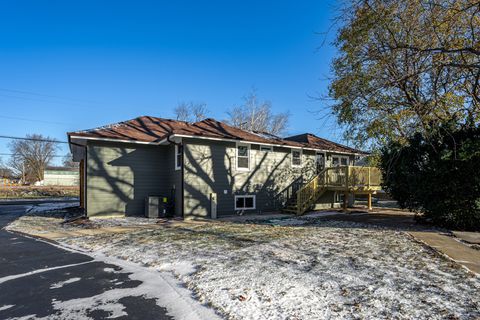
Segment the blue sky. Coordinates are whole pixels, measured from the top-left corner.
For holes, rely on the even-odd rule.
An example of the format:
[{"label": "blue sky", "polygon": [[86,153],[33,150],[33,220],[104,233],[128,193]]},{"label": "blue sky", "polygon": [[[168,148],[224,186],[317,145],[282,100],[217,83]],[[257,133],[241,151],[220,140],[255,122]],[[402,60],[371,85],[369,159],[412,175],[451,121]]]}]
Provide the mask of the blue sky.
[{"label": "blue sky", "polygon": [[[333,130],[333,120],[326,124],[311,112],[323,108],[324,102],[310,98],[326,92],[330,63],[336,51],[329,44],[334,36],[333,30],[327,37],[327,44],[320,47],[324,37],[321,33],[329,30],[335,5],[334,1],[214,1],[207,3],[193,1],[3,1],[0,13],[0,135],[23,136],[28,133],[40,133],[65,141],[65,132],[89,128],[132,118],[141,115],[173,117],[173,108],[181,101],[206,102],[211,117],[223,120],[229,108],[242,103],[242,98],[255,86],[260,98],[271,101],[275,112],[291,112],[289,133],[311,132],[338,141],[341,135],[340,130]],[[0,139],[0,153],[8,153],[8,140]],[[58,154],[67,153],[64,147]]]}]

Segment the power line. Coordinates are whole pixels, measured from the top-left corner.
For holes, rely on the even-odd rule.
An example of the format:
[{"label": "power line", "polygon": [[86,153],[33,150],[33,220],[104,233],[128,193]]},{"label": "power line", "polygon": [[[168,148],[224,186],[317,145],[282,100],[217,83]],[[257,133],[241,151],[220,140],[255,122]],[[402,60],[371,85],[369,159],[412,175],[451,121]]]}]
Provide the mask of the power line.
[{"label": "power line", "polygon": [[92,104],[82,103],[78,102],[68,101],[60,101],[41,99],[33,97],[19,96],[15,96],[3,94],[0,93],[0,97],[11,98],[25,100],[30,101],[41,102],[57,104],[63,105],[80,106],[95,106]]},{"label": "power line", "polygon": [[66,125],[70,125],[70,123],[57,122],[44,120],[39,120],[31,119],[16,117],[4,116],[0,116],[0,118],[13,120],[17,120],[35,122],[51,124]]},{"label": "power line", "polygon": [[47,94],[40,93],[28,91],[21,90],[17,90],[4,88],[0,88],[0,91],[27,95],[31,95],[49,98],[74,101],[80,102],[95,103],[98,103],[94,101],[81,99],[65,97],[58,96]]},{"label": "power line", "polygon": [[0,135],[0,138],[7,139],[20,140],[35,141],[42,142],[46,142],[59,143],[68,144],[68,142],[67,141],[63,141],[47,139],[28,138],[26,137],[18,137],[10,136]]},{"label": "power line", "polygon": [[[0,156],[13,156],[16,154],[4,153],[0,153]],[[52,157],[65,157],[70,155],[52,155]]]}]

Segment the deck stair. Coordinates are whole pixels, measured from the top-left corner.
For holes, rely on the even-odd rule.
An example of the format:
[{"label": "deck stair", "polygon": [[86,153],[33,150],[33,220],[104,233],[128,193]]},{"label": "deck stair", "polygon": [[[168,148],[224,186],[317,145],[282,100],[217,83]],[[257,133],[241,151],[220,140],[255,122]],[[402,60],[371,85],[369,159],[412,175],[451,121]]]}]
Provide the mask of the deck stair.
[{"label": "deck stair", "polygon": [[347,195],[351,193],[360,194],[365,194],[369,195],[369,209],[371,206],[371,195],[381,189],[381,173],[379,169],[374,167],[348,166],[327,167],[319,173],[297,191],[290,201],[289,200],[282,211],[293,213],[300,215],[313,208],[321,196],[328,191],[334,191],[344,193],[344,208],[346,204]]}]

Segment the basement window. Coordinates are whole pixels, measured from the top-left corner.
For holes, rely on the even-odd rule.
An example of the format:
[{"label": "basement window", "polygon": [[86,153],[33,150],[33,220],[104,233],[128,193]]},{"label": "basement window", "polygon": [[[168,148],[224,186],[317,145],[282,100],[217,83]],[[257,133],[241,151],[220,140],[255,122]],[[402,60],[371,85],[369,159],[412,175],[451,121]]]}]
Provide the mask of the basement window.
[{"label": "basement window", "polygon": [[255,209],[256,202],[256,198],[255,195],[236,195],[235,198],[235,210],[244,210]]},{"label": "basement window", "polygon": [[175,145],[175,170],[180,170],[182,166],[183,154],[183,146],[181,145]]}]

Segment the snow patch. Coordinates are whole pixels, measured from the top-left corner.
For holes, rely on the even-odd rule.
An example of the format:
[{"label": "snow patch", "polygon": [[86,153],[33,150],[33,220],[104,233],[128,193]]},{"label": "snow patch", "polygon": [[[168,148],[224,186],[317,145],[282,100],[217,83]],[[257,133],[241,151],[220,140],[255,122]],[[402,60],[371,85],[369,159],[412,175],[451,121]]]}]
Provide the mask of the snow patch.
[{"label": "snow patch", "polygon": [[14,275],[10,275],[5,277],[0,278],[0,284],[1,284],[8,281],[28,276],[35,274],[41,273],[54,270],[65,268],[91,263],[93,261],[87,261],[85,262],[77,263],[73,264],[65,265],[58,266],[35,270],[21,274]]},{"label": "snow patch", "polygon": [[73,283],[81,280],[82,279],[78,277],[74,277],[67,280],[58,282],[51,285],[50,288],[51,289],[56,289],[61,288],[65,285]]},{"label": "snow patch", "polygon": [[480,301],[480,281],[462,270],[453,268],[451,263],[434,254],[408,237],[403,232],[371,227],[357,223],[325,220],[320,216],[282,219],[277,221],[285,225],[257,224],[237,224],[231,223],[217,224],[185,225],[180,228],[161,228],[124,233],[64,239],[67,243],[79,245],[88,250],[150,266],[162,271],[172,271],[189,289],[194,291],[200,301],[207,303],[231,319],[313,319],[334,318],[338,319],[365,318],[425,318],[438,319],[451,317],[468,318],[480,317],[480,312],[475,301]]},{"label": "snow patch", "polygon": [[0,307],[0,311],[3,311],[9,309],[15,305],[4,305]]},{"label": "snow patch", "polygon": [[[144,289],[162,305],[168,305],[170,315],[183,314],[181,310],[192,310],[187,305],[202,306],[191,297],[191,290],[201,302],[211,306],[230,319],[354,319],[442,319],[449,318],[472,319],[480,318],[480,280],[407,236],[404,232],[350,222],[328,220],[320,216],[291,218],[283,226],[258,223],[219,223],[183,224],[179,227],[148,227],[129,232],[66,237],[60,240],[63,244],[86,250],[96,259],[119,266],[146,285]],[[166,283],[172,286],[164,296],[147,285],[164,288]],[[98,297],[97,306],[118,302],[104,297]],[[110,292],[113,296],[122,292]]]},{"label": "snow patch", "polygon": [[27,212],[30,213],[40,213],[57,210],[73,207],[75,206],[75,204],[70,202],[71,203],[47,203],[43,204],[43,203],[36,205],[30,208]]},{"label": "snow patch", "polygon": [[61,316],[73,319],[91,319],[86,316],[86,311],[99,310],[103,310],[110,313],[109,318],[113,318],[127,315],[124,310],[125,307],[117,301],[125,297],[140,296],[149,299],[155,299],[158,306],[166,308],[169,315],[179,320],[191,320],[201,319],[215,320],[220,318],[213,310],[200,303],[193,298],[191,291],[186,288],[177,280],[170,273],[160,272],[154,269],[141,266],[135,263],[112,257],[107,256],[99,252],[86,252],[80,248],[72,245],[53,245],[73,252],[86,254],[93,258],[93,261],[99,261],[108,264],[116,265],[123,270],[117,271],[112,268],[104,268],[104,271],[128,273],[131,280],[141,281],[140,285],[134,288],[117,288],[109,290],[95,296],[91,297],[73,299],[65,301],[53,301],[54,308],[60,312]]}]

